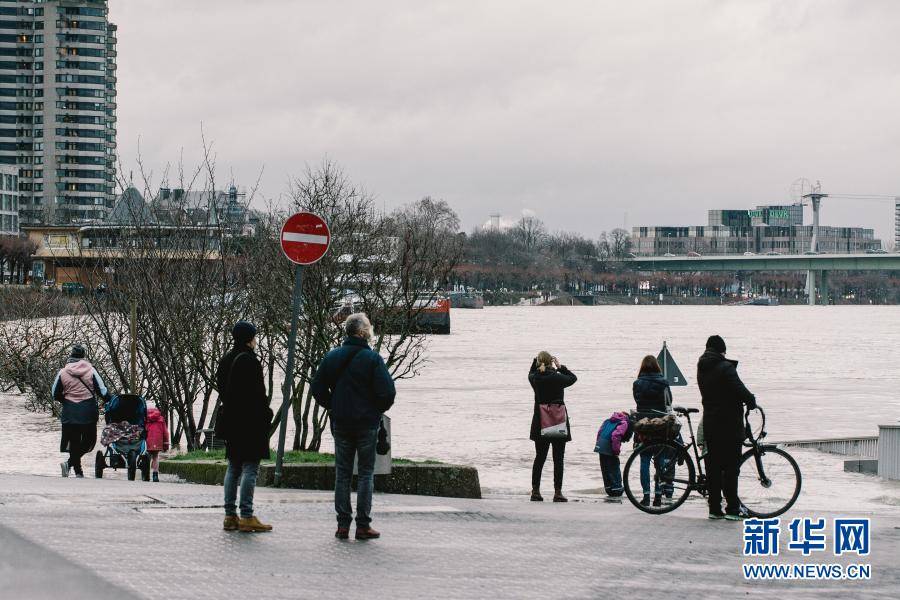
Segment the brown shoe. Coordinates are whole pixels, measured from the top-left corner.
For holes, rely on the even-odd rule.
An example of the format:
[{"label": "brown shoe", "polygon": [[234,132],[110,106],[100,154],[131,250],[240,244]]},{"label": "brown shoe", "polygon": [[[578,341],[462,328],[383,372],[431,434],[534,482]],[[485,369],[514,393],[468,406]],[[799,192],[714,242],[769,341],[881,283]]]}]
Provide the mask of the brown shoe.
[{"label": "brown shoe", "polygon": [[255,516],[248,518],[240,518],[239,523],[239,530],[242,532],[268,532],[273,530],[272,526],[261,522]]},{"label": "brown shoe", "polygon": [[553,498],[553,502],[568,502],[567,498],[563,496],[562,492],[559,490],[557,490],[554,495]]},{"label": "brown shoe", "polygon": [[379,538],[381,534],[377,531],[370,527],[363,528],[356,528],[355,538],[358,540],[364,540],[375,539]]},{"label": "brown shoe", "polygon": [[538,489],[533,489],[532,491],[530,501],[535,501],[539,502],[544,500]]},{"label": "brown shoe", "polygon": [[341,540],[345,540],[349,539],[349,528],[338,527],[335,533],[336,538]]},{"label": "brown shoe", "polygon": [[237,516],[227,516],[224,518],[223,529],[226,531],[237,531],[239,528],[239,520]]}]

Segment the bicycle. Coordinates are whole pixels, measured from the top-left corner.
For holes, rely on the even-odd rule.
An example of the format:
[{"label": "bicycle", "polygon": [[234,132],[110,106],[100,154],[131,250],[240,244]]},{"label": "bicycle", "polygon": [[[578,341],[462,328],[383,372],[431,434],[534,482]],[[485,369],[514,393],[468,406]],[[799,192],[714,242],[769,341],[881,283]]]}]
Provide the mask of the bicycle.
[{"label": "bicycle", "polygon": [[[695,408],[675,407],[673,411],[687,420],[690,443],[676,440],[650,439],[636,445],[624,466],[623,481],[625,492],[630,502],[640,510],[652,514],[665,514],[683,505],[692,492],[697,492],[704,498],[708,497],[707,478],[703,471],[703,457],[696,442],[690,415],[700,411]],[[764,411],[757,406],[752,423],[749,408],[744,414],[746,438],[743,443],[747,449],[740,458],[739,499],[751,517],[770,518],[783,514],[795,503],[801,491],[802,479],[800,469],[792,456],[774,445],[760,443],[766,436]],[[651,469],[653,473],[652,488],[650,478]]]}]

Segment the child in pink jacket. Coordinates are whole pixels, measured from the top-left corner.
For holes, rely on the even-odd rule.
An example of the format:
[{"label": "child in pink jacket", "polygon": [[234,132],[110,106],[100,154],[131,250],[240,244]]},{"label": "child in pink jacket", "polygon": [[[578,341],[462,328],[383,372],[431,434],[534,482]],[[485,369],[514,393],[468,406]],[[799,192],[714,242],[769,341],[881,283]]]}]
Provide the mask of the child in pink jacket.
[{"label": "child in pink jacket", "polygon": [[146,422],[147,435],[146,439],[147,449],[151,456],[152,481],[159,482],[159,477],[158,471],[159,465],[159,455],[160,451],[169,451],[169,432],[165,421],[160,411],[156,408],[149,408],[147,414],[147,424]]},{"label": "child in pink jacket", "polygon": [[619,457],[622,442],[630,439],[632,430],[628,415],[623,412],[615,412],[603,423],[598,431],[595,450],[599,455],[605,491],[611,497],[620,497],[624,491],[620,466]]}]

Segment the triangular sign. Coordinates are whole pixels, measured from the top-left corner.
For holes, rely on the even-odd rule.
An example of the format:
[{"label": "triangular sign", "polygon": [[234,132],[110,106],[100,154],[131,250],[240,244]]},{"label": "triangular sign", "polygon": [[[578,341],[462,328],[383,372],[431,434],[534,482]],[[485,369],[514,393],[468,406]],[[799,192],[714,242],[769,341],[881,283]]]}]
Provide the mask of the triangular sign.
[{"label": "triangular sign", "polygon": [[663,346],[657,358],[664,376],[671,386],[686,386],[688,383],[685,377],[678,367],[668,349],[665,340]]}]

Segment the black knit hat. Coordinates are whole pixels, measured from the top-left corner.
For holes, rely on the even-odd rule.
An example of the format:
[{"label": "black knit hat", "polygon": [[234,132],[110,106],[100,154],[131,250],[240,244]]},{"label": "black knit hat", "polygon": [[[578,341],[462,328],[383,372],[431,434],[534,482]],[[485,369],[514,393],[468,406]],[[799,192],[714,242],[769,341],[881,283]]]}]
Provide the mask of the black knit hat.
[{"label": "black knit hat", "polygon": [[706,348],[722,354],[726,354],[726,345],[724,340],[721,336],[717,335],[713,335],[708,338],[706,344]]},{"label": "black knit hat", "polygon": [[238,321],[234,326],[232,330],[232,337],[236,343],[244,345],[250,342],[257,334],[257,329],[253,324],[246,321]]},{"label": "black knit hat", "polygon": [[79,342],[73,345],[70,355],[71,358],[80,359],[84,359],[86,355],[86,351],[84,347]]}]

